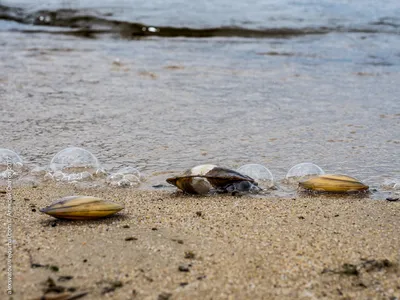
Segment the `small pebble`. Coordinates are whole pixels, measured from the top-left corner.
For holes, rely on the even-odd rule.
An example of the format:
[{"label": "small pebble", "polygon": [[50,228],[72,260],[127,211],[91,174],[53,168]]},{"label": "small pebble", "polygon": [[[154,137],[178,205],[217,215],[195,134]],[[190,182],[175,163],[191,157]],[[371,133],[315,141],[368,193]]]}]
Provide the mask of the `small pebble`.
[{"label": "small pebble", "polygon": [[63,282],[71,280],[73,277],[74,276],[70,276],[66,275],[68,276],[59,276],[58,280],[59,282]]},{"label": "small pebble", "polygon": [[388,201],[395,202],[395,201],[399,201],[400,199],[400,198],[396,198],[390,197],[385,199]]},{"label": "small pebble", "polygon": [[177,242],[179,244],[184,244],[184,241],[180,239],[172,239],[172,241]]},{"label": "small pebble", "polygon": [[163,292],[160,294],[159,294],[157,299],[160,300],[166,300],[171,299],[169,298],[173,295],[171,293]]},{"label": "small pebble", "polygon": [[50,265],[49,268],[50,270],[54,272],[58,272],[59,271],[59,267],[54,265]]},{"label": "small pebble", "polygon": [[193,251],[185,251],[185,253],[184,258],[189,259],[194,259],[196,255],[195,254]]},{"label": "small pebble", "polygon": [[179,264],[178,270],[181,272],[188,272],[190,271],[189,266],[185,264],[181,264],[180,266]]},{"label": "small pebble", "polygon": [[152,187],[157,189],[158,188],[163,188],[167,186],[163,184],[159,184],[157,185],[153,185]]}]

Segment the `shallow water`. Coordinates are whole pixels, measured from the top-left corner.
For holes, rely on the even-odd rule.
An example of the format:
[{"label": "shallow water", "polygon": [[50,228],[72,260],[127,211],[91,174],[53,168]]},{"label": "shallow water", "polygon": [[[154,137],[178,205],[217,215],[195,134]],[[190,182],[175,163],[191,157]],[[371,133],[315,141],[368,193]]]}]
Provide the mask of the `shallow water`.
[{"label": "shallow water", "polygon": [[[0,100],[2,137],[0,147],[14,149],[27,163],[46,166],[57,152],[69,146],[83,147],[95,154],[103,166],[110,171],[129,165],[137,167],[152,184],[159,182],[158,172],[182,170],[205,162],[235,168],[248,163],[259,163],[269,168],[279,181],[293,165],[306,161],[315,162],[328,173],[342,173],[356,177],[377,189],[389,178],[400,178],[400,125],[399,77],[400,65],[400,12],[396,1],[388,1],[383,4],[371,1],[272,1],[267,5],[260,1],[246,7],[221,1],[203,7],[188,1],[152,2],[133,7],[132,1],[51,1],[42,6],[33,6],[31,1],[11,2],[21,10],[3,8],[0,23]],[[79,15],[97,15],[96,19],[72,29],[70,11],[66,11],[68,23],[32,25],[38,16],[60,8],[77,9]],[[146,25],[145,35],[126,34],[114,21]],[[204,28],[214,28],[215,37],[197,38],[195,33]],[[82,29],[92,31],[89,39],[71,32]],[[155,32],[147,31],[151,26],[161,30]],[[288,29],[297,32],[302,34],[286,34]],[[0,1],[1,5],[10,5],[11,1]],[[225,26],[241,27],[230,31]],[[179,32],[171,39],[170,32]]]}]

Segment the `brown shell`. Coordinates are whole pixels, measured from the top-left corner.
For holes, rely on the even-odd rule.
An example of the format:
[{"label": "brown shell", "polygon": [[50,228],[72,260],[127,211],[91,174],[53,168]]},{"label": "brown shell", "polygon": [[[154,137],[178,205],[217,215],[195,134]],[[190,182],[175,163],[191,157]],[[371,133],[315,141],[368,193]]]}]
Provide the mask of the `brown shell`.
[{"label": "brown shell", "polygon": [[241,174],[238,172],[230,169],[219,167],[215,167],[211,169],[211,170],[204,174],[193,174],[191,169],[187,170],[181,175],[174,177],[168,178],[166,181],[171,184],[176,186],[180,189],[188,193],[193,194],[200,194],[199,189],[196,189],[193,179],[195,178],[197,179],[204,178],[204,184],[197,180],[196,184],[205,186],[200,186],[205,192],[207,183],[211,186],[215,188],[220,188],[224,187],[229,184],[234,182],[247,181],[254,183],[254,179],[246,175]]}]

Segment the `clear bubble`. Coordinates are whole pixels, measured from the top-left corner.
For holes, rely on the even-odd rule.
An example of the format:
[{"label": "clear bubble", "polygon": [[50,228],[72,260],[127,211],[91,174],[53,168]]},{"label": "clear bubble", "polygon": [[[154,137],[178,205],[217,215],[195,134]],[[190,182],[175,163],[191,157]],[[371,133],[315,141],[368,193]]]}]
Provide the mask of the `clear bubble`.
[{"label": "clear bubble", "polygon": [[390,193],[390,197],[393,198],[399,198],[400,196],[400,179],[394,178],[386,178],[380,186],[383,189],[381,190],[387,191]]},{"label": "clear bubble", "polygon": [[286,179],[292,181],[296,181],[300,179],[305,179],[316,176],[325,174],[325,173],[322,168],[312,163],[301,163],[292,167],[288,172],[286,176]]},{"label": "clear bubble", "polygon": [[11,164],[13,165],[22,166],[23,164],[23,162],[20,156],[11,150],[2,148],[1,150],[0,148],[0,165],[2,169],[0,169],[0,171],[3,171],[7,169],[7,166],[12,167]]},{"label": "clear bubble", "polygon": [[400,179],[392,178],[386,178],[381,186],[383,189],[388,190],[400,190]]},{"label": "clear bubble", "polygon": [[106,182],[110,185],[114,186],[127,187],[136,187],[140,185],[141,181],[143,178],[139,171],[136,168],[132,167],[125,167],[120,169],[116,172],[111,174],[106,178]]},{"label": "clear bubble", "polygon": [[0,148],[0,178],[6,179],[9,178],[13,178],[17,176],[19,172],[21,172],[23,166],[23,162],[20,156],[11,150],[2,148],[1,150]]},{"label": "clear bubble", "polygon": [[59,152],[55,155],[51,161],[49,166],[50,172],[46,176],[46,178],[50,178],[57,181],[78,181],[91,179],[99,174],[104,172],[100,168],[99,162],[95,156],[90,152],[84,149],[76,147],[71,147],[63,150]]},{"label": "clear bubble", "polygon": [[237,170],[237,171],[242,174],[250,177],[257,181],[261,186],[266,187],[271,187],[274,185],[273,180],[273,176],[269,169],[262,165],[258,164],[247,164],[242,166]]},{"label": "clear bubble", "polygon": [[31,170],[30,173],[31,175],[39,177],[41,176],[45,176],[47,172],[47,167],[38,166],[34,166]]},{"label": "clear bubble", "polygon": [[135,168],[130,166],[126,167],[124,167],[118,170],[117,173],[124,174],[132,174],[139,178],[141,177],[140,171]]}]

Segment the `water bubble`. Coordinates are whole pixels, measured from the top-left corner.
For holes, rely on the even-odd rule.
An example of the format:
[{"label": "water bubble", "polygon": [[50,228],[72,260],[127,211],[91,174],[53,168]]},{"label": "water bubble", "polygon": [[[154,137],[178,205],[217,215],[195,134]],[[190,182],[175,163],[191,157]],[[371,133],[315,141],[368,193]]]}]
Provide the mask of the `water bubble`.
[{"label": "water bubble", "polygon": [[400,190],[400,179],[392,178],[386,178],[381,186],[383,189],[388,190]]},{"label": "water bubble", "polygon": [[273,185],[273,176],[271,172],[265,166],[258,164],[248,164],[241,166],[237,171],[242,174],[250,177],[257,181],[261,186],[268,187],[272,187]]},{"label": "water bubble", "polygon": [[0,169],[2,171],[4,171],[7,167],[8,164],[22,166],[23,162],[20,156],[11,150],[2,148],[1,150],[0,148],[0,166],[5,169]]},{"label": "water bubble", "polygon": [[38,166],[34,166],[31,170],[30,173],[31,175],[39,177],[41,176],[45,176],[47,172],[47,167]]},{"label": "water bubble", "polygon": [[325,174],[325,173],[322,168],[312,163],[301,163],[292,167],[288,172],[286,176],[286,180],[296,181],[300,179],[304,179],[316,176]]},{"label": "water bubble", "polygon": [[388,191],[389,191],[390,195],[390,197],[394,198],[398,198],[400,195],[400,179],[396,178],[386,178],[380,186],[383,190]]},{"label": "water bubble", "polygon": [[91,179],[96,175],[102,172],[98,161],[96,157],[90,152],[84,149],[76,147],[71,147],[63,150],[59,152],[55,155],[51,161],[49,166],[50,170],[46,177],[49,177],[57,181],[77,181]]},{"label": "water bubble", "polygon": [[113,186],[127,187],[138,186],[143,178],[139,171],[136,168],[132,167],[125,167],[120,169],[116,172],[109,175],[106,180],[107,183]]},{"label": "water bubble", "polygon": [[23,166],[23,162],[20,156],[11,150],[2,148],[1,150],[0,148],[0,178],[4,179],[16,177],[21,170]]},{"label": "water bubble", "polygon": [[132,174],[139,178],[141,177],[140,171],[135,168],[130,166],[126,167],[124,167],[118,170],[117,172],[121,174]]}]

